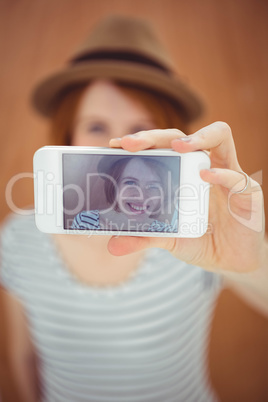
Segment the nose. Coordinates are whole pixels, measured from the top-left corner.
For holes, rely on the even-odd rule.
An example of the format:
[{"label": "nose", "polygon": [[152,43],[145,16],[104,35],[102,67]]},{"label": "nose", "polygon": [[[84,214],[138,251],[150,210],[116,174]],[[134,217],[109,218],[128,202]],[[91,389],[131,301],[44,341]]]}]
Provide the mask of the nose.
[{"label": "nose", "polygon": [[129,194],[130,197],[136,198],[143,202],[147,199],[150,197],[148,197],[149,195],[148,190],[145,185],[138,184],[140,185],[135,184],[135,186],[129,186],[128,190]]},{"label": "nose", "polygon": [[141,186],[141,190],[143,197],[144,201],[148,200],[152,195],[152,189],[150,188],[145,184]]}]

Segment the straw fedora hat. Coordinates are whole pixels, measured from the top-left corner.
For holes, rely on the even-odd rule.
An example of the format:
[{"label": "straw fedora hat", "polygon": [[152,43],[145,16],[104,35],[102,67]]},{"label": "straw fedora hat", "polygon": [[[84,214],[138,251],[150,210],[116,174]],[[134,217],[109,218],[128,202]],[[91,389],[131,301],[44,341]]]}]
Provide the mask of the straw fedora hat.
[{"label": "straw fedora hat", "polygon": [[202,114],[203,107],[200,99],[175,73],[172,61],[157,37],[152,27],[148,22],[141,19],[119,16],[112,16],[100,22],[78,50],[74,54],[66,67],[47,78],[36,87],[32,96],[32,103],[38,111],[45,116],[51,116],[63,97],[72,89],[81,84],[87,83],[94,79],[108,79],[145,88],[170,99],[182,114],[186,121],[194,120]]}]

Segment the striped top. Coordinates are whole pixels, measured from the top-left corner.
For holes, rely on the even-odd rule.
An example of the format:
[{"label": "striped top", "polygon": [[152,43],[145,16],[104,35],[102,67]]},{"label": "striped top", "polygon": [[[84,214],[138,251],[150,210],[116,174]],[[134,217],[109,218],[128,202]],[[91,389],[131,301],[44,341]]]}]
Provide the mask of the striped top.
[{"label": "striped top", "polygon": [[209,328],[216,298],[220,289],[220,277],[194,266],[187,265],[171,256],[168,252],[158,249],[150,249],[135,274],[121,285],[104,288],[93,288],[78,282],[64,264],[50,236],[37,230],[32,216],[16,216],[9,219],[2,232],[2,258],[1,283],[17,296],[23,305],[28,318],[32,336],[40,362],[40,373],[43,392],[42,402],[85,402],[169,402],[173,401],[206,402],[217,400],[209,384],[206,365]]},{"label": "striped top", "polygon": [[[71,229],[98,230],[101,229],[100,221],[99,210],[93,210],[89,211],[83,211],[75,216],[75,217],[72,224]],[[174,228],[169,224],[156,220],[155,220],[148,226],[147,231],[150,232],[174,232]],[[105,229],[109,229],[107,228],[102,228]]]}]

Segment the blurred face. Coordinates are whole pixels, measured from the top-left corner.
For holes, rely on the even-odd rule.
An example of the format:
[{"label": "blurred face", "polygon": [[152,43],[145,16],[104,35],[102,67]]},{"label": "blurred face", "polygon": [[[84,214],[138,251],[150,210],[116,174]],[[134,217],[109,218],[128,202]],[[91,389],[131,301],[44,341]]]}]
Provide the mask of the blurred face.
[{"label": "blurred face", "polygon": [[144,106],[126,96],[116,85],[109,81],[101,80],[96,80],[86,90],[81,100],[76,116],[71,145],[78,146],[98,146],[103,147],[108,146],[109,140],[113,138],[121,137],[127,134],[132,134],[139,131],[157,128],[150,113],[146,110]]},{"label": "blurred face", "polygon": [[162,205],[164,196],[162,183],[160,178],[148,164],[139,160],[132,159],[126,166],[123,171],[118,184],[117,201],[120,211],[133,218],[143,221],[148,217],[155,213],[159,213]]}]

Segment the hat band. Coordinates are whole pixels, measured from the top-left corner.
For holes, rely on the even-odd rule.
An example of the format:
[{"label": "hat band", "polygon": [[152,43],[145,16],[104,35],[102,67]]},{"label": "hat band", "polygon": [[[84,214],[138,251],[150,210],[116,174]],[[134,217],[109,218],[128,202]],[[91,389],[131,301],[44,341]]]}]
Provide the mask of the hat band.
[{"label": "hat band", "polygon": [[71,65],[77,64],[81,62],[88,61],[98,61],[103,60],[112,61],[110,60],[119,61],[128,61],[133,62],[139,64],[144,64],[158,69],[168,74],[171,74],[171,70],[155,61],[142,55],[129,52],[115,52],[111,51],[111,52],[106,51],[104,52],[93,52],[79,56],[70,60]]}]

